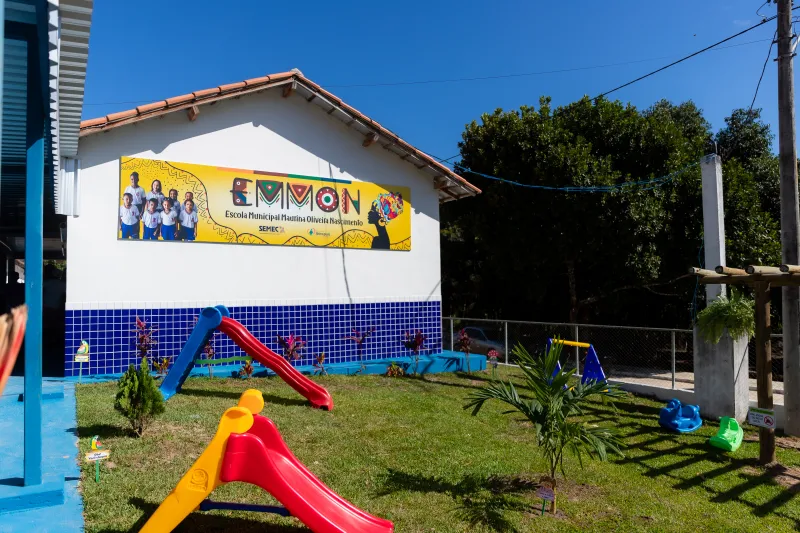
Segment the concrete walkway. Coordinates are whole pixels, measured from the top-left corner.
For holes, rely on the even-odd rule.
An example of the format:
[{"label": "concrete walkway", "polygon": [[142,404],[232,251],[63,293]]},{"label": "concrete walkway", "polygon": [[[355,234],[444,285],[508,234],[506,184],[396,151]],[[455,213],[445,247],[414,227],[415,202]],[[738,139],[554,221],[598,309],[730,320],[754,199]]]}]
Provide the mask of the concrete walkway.
[{"label": "concrete walkway", "polygon": [[[668,389],[672,387],[672,375],[670,371],[654,370],[649,370],[637,368],[615,368],[613,372],[609,372],[607,378],[623,382],[664,388]],[[675,389],[694,391],[694,374],[691,372],[676,372],[675,379]],[[773,396],[774,404],[779,405],[783,405],[784,401],[783,394],[783,382],[773,381]],[[757,394],[756,379],[749,379],[750,398],[753,402],[757,400]]]},{"label": "concrete walkway", "polygon": [[[84,529],[82,500],[79,490],[80,470],[78,462],[78,449],[75,390],[74,384],[66,381],[45,378],[43,394],[63,388],[63,399],[45,399],[42,404],[43,416],[43,473],[46,481],[54,475],[65,479],[65,503],[57,507],[48,507],[21,512],[0,514],[0,533],[81,533]],[[11,377],[0,399],[0,485],[20,485],[23,474],[23,403],[18,398],[23,389],[23,378]]]}]

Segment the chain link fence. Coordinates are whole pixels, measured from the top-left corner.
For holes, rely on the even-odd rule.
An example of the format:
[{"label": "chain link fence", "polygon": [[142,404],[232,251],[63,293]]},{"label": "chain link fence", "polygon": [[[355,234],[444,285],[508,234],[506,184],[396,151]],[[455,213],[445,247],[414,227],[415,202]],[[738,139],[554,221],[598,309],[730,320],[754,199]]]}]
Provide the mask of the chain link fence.
[{"label": "chain link fence", "polygon": [[[607,378],[625,382],[672,389],[692,389],[694,381],[693,330],[645,328],[618,326],[491,320],[444,317],[442,321],[443,349],[458,350],[458,334],[463,329],[469,335],[473,353],[485,355],[492,349],[497,350],[499,363],[515,364],[514,348],[520,346],[536,356],[545,350],[548,339],[555,338],[585,342],[593,345]],[[771,335],[772,371],[776,394],[783,394],[783,335]],[[561,363],[567,369],[578,367],[579,375],[585,364],[586,352],[585,348],[564,347]],[[749,374],[751,391],[755,391],[756,369],[756,355],[755,342],[752,338],[749,344]]]},{"label": "chain link fence", "polygon": [[[499,361],[510,364],[515,362],[514,348],[519,345],[533,354],[541,354],[546,347],[548,339],[555,338],[585,342],[593,345],[607,377],[612,379],[668,388],[693,388],[693,332],[689,330],[555,323],[550,323],[457,318],[443,318],[443,348],[457,350],[458,334],[463,329],[470,336],[473,353],[485,355],[490,349],[496,349],[500,355]],[[578,368],[578,375],[585,364],[586,348],[564,347],[561,364],[566,368]]]},{"label": "chain link fence", "polygon": [[[773,381],[783,382],[783,336],[779,334],[773,334],[771,337],[771,346],[772,368]],[[748,357],[749,355],[749,378],[756,379],[756,351],[755,338],[751,338],[749,344]]]}]

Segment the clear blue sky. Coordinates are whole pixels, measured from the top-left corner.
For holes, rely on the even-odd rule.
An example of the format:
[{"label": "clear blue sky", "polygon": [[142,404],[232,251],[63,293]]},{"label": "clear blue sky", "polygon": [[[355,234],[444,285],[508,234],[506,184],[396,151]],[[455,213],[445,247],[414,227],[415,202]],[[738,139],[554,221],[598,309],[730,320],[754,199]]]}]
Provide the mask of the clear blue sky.
[{"label": "clear blue sky", "polygon": [[[92,118],[163,98],[298,67],[304,74],[421,149],[444,158],[458,154],[457,144],[465,124],[496,108],[508,109],[537,104],[540,95],[551,95],[555,105],[567,104],[586,94],[593,96],[757,23],[760,0],[724,0],[649,2],[627,0],[558,2],[484,1],[327,2],[217,1],[139,0],[132,2],[95,2],[83,118]],[[773,21],[726,44],[754,43],[709,52],[612,95],[644,109],[663,97],[675,102],[694,100],[716,131],[733,108],[749,106],[775,27]],[[481,81],[369,87],[346,87],[352,85],[518,74],[633,62],[626,65]],[[756,103],[777,134],[776,64],[770,60]],[[768,17],[776,13],[774,3],[761,9]]]}]

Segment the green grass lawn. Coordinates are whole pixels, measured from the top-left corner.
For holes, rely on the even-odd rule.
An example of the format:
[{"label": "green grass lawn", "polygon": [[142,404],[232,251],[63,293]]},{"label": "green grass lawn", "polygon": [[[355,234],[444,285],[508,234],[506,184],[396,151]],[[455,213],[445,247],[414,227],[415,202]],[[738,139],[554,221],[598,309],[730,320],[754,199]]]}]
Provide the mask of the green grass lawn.
[{"label": "green grass lawn", "polygon": [[[242,380],[193,378],[168,403],[166,411],[141,439],[128,436],[123,420],[113,409],[115,383],[77,386],[80,451],[88,451],[92,435],[98,435],[111,453],[110,463],[103,465],[100,484],[95,483],[93,466],[84,464],[82,485],[87,532],[136,532],[207,445],[225,408],[233,406],[246,387],[262,390],[267,404],[262,414],[272,419],[297,457],[329,487],[367,512],[392,520],[399,532],[565,531],[583,532],[636,531],[701,531],[705,533],[739,531],[793,531],[800,527],[800,481],[790,472],[779,477],[754,465],[758,444],[746,441],[735,454],[725,455],[705,443],[717,427],[709,424],[694,434],[679,436],[662,431],[656,422],[661,403],[630,395],[616,403],[616,410],[599,402],[591,405],[587,422],[619,426],[627,446],[625,459],[615,458],[609,463],[587,462],[583,471],[572,457],[565,462],[569,481],[561,485],[558,515],[539,516],[541,502],[532,494],[545,465],[533,443],[532,428],[517,416],[503,416],[501,405],[489,403],[477,418],[462,409],[466,395],[489,379],[485,373],[471,376],[446,374],[417,379],[374,376],[335,376],[316,378],[334,396],[335,408],[332,412],[313,410],[279,378]],[[296,532],[307,531],[297,519],[254,513],[216,511],[191,514],[176,531]],[[214,491],[214,500],[266,504],[274,501],[258,487],[234,483]],[[800,467],[800,451],[779,448],[778,459],[786,467]]]}]

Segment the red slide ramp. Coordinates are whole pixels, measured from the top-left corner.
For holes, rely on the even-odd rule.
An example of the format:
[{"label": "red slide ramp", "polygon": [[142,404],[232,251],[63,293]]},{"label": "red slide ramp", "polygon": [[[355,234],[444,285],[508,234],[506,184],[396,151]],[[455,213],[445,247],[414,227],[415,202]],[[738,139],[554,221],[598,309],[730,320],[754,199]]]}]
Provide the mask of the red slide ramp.
[{"label": "red slide ramp", "polygon": [[240,481],[257,485],[271,494],[282,503],[289,512],[316,533],[392,533],[394,529],[392,522],[373,516],[354,506],[329,489],[293,455],[283,440],[274,423],[266,417],[255,415],[252,428],[246,433],[230,435],[220,473],[220,479],[224,482]]},{"label": "red slide ramp", "polygon": [[217,329],[229,337],[244,351],[255,360],[270,369],[300,394],[309,400],[313,407],[325,409],[329,411],[333,409],[333,400],[327,390],[309,379],[292,366],[286,359],[278,355],[258,340],[240,322],[223,315],[221,323]]}]

